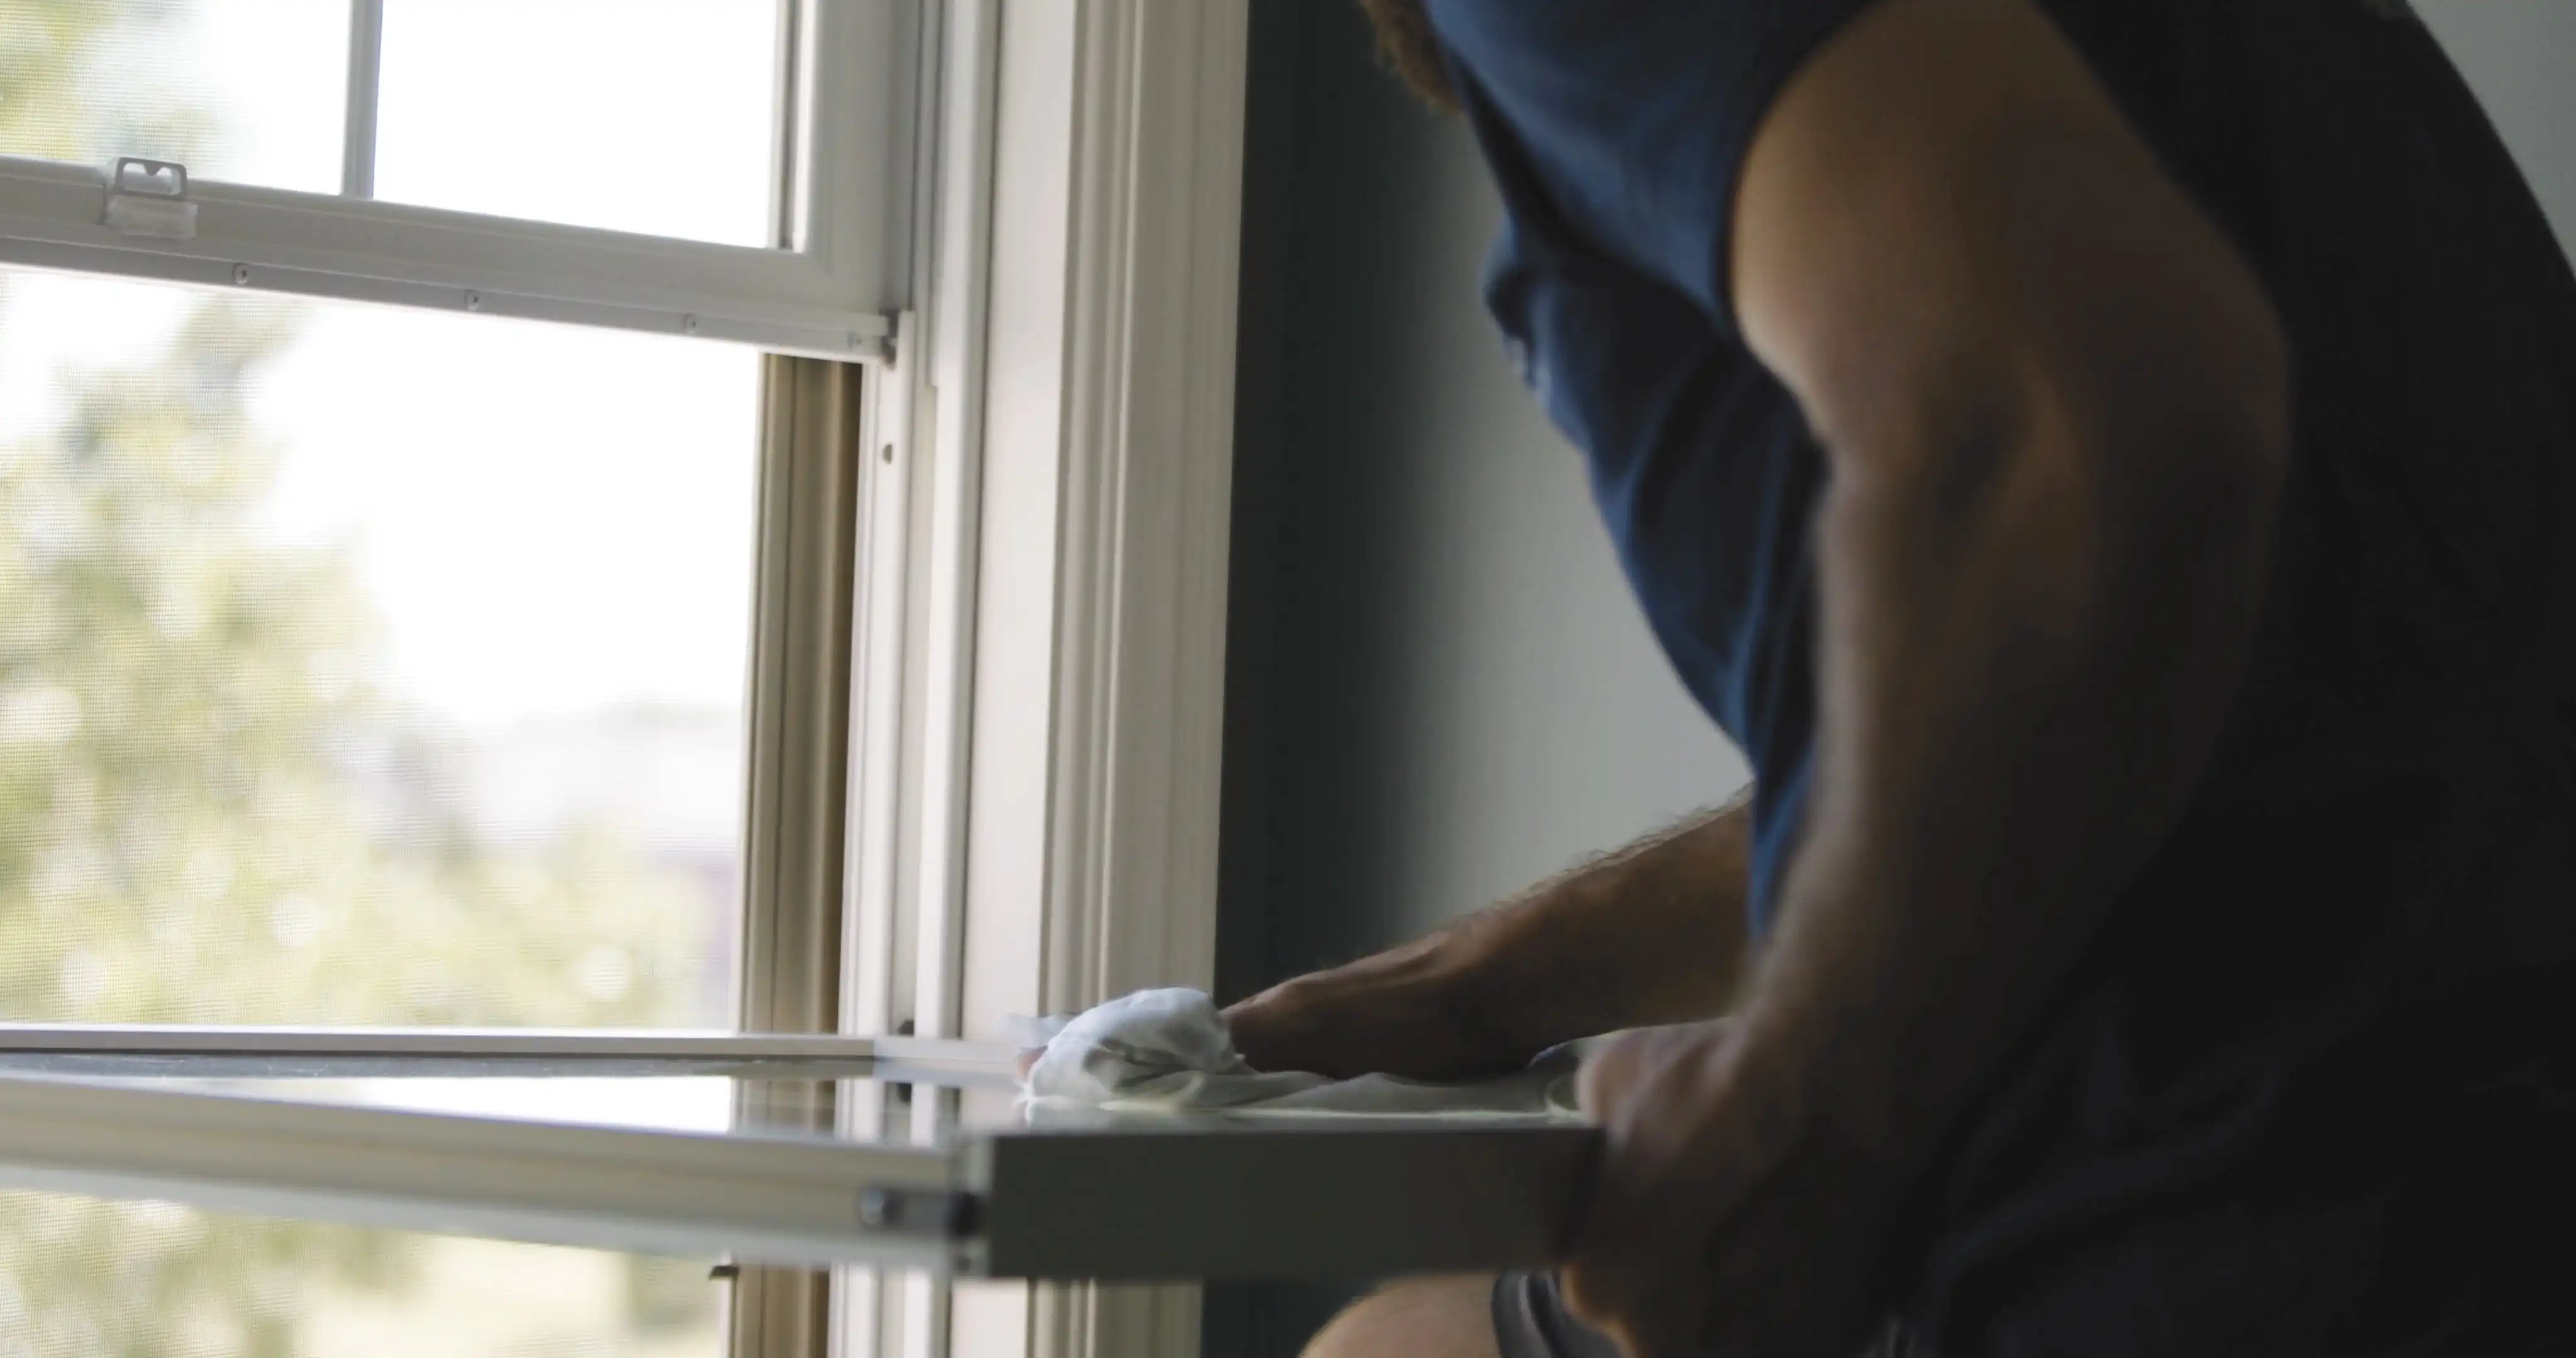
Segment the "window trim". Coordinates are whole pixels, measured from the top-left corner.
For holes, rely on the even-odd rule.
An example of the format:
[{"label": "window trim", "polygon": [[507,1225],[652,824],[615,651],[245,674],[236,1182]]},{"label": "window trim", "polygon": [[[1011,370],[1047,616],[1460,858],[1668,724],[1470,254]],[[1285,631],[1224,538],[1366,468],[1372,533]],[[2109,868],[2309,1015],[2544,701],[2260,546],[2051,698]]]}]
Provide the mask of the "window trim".
[{"label": "window trim", "polygon": [[555,321],[740,342],[776,352],[843,359],[882,357],[908,282],[914,33],[922,21],[920,0],[787,0],[786,20],[800,37],[785,90],[800,134],[782,139],[782,246],[762,249],[457,212],[359,197],[203,181],[187,186],[197,222],[191,239],[130,236],[102,223],[113,171],[104,167],[0,155],[0,263]]},{"label": "window trim", "polygon": [[[953,911],[953,955],[924,961],[957,968],[956,1034],[991,1037],[1005,1014],[1074,1010],[1146,984],[1210,986],[1213,980],[1243,114],[1249,0],[1206,0],[1177,10],[1137,0],[1011,8],[997,38],[984,326],[977,545],[960,890],[920,905]],[[1016,1333],[1036,1358],[1198,1354],[1198,1288],[983,1285],[958,1290],[946,1319],[981,1352]],[[944,1358],[945,1350],[914,1349],[902,1358]]]},{"label": "window trim", "polygon": [[[971,728],[976,570],[982,503],[982,399],[988,338],[993,134],[1000,11],[994,0],[954,0],[935,7],[922,32],[916,237],[913,290],[923,307],[906,317],[877,389],[883,421],[878,457],[868,461],[868,528],[853,699],[858,709],[851,838],[861,847],[846,888],[844,1030],[883,1033],[905,1022],[925,1040],[952,1039],[958,1030],[964,829],[969,813],[965,755]],[[873,1269],[846,1269],[836,1279],[831,1354],[849,1358],[947,1358],[950,1282],[928,1274],[889,1279]],[[940,1138],[942,1103],[934,1098],[899,1107],[881,1089],[841,1114],[846,1130],[882,1137],[899,1128],[918,1143]]]}]

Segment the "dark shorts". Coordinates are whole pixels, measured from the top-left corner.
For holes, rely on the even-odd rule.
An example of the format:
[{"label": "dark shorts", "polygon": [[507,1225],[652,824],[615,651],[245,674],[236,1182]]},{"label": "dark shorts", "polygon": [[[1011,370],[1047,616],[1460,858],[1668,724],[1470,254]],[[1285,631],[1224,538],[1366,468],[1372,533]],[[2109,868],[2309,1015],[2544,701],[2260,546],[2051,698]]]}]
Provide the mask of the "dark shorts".
[{"label": "dark shorts", "polygon": [[[1492,1314],[1500,1358],[1622,1358],[1611,1339],[1567,1313],[1552,1270],[1506,1272],[1498,1278],[1492,1296]],[[1919,1351],[1902,1328],[1892,1323],[1880,1338],[1863,1351],[1864,1358],[1915,1358]]]},{"label": "dark shorts", "polygon": [[1573,1318],[1565,1309],[1553,1271],[1527,1270],[1503,1273],[1497,1280],[1492,1295],[1492,1316],[1500,1358],[1621,1358],[1615,1344],[1606,1336]]}]

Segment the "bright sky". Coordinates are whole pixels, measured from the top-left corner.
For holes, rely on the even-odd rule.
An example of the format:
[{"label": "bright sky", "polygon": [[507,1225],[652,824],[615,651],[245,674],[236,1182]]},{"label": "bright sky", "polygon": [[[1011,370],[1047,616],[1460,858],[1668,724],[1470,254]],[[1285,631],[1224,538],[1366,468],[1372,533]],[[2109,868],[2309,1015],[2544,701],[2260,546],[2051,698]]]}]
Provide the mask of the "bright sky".
[{"label": "bright sky", "polygon": [[[253,405],[260,431],[283,455],[269,521],[292,541],[351,543],[387,627],[391,686],[434,712],[471,727],[646,701],[731,708],[741,700],[751,584],[757,356],[728,345],[426,312],[313,302],[295,347],[268,370]],[[755,245],[766,235],[777,10],[754,0],[387,0],[378,166],[380,197]],[[201,177],[328,191],[338,185],[347,0],[193,0],[184,27],[122,63],[132,78],[158,91],[182,90],[218,115],[218,134],[194,170]],[[138,364],[161,349],[187,298],[162,287],[13,271],[0,317],[0,437],[41,427],[60,414],[53,376],[63,364]]]}]

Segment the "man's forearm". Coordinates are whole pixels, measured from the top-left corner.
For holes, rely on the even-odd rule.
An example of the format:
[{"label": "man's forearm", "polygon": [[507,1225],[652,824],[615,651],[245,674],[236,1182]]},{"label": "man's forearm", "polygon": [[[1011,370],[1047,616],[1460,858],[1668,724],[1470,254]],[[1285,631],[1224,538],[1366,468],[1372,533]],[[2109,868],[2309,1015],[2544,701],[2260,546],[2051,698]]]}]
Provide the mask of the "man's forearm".
[{"label": "man's forearm", "polygon": [[1376,1069],[1422,1078],[1457,1078],[1513,1068],[1554,1043],[1626,1027],[1709,1017],[1724,1011],[1743,969],[1750,814],[1742,801],[1721,810],[1700,815],[1555,877],[1429,937],[1335,969],[1295,979],[1229,1009],[1239,1045],[1256,1065],[1350,1074]]},{"label": "man's forearm", "polygon": [[1479,1022],[1511,1048],[1530,1054],[1559,1042],[1624,1028],[1715,1017],[1729,1006],[1744,967],[1751,826],[1749,797],[1716,812],[1695,817],[1534,887],[1523,896],[1459,922],[1445,939]]}]

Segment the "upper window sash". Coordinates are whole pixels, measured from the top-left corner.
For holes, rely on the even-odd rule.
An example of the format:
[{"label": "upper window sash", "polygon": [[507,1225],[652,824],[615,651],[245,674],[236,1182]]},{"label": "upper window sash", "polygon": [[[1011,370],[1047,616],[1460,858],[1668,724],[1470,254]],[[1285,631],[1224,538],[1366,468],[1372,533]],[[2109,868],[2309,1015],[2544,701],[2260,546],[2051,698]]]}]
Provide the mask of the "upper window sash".
[{"label": "upper window sash", "polygon": [[[0,263],[519,317],[739,342],[778,352],[848,360],[881,357],[908,292],[918,0],[789,0],[781,134],[777,139],[777,247],[759,249],[390,203],[363,196],[373,155],[358,144],[362,52],[352,50],[352,133],[342,194],[322,194],[191,179],[185,185],[188,225],[156,212],[144,235],[108,222],[119,189],[173,191],[173,176],[116,178],[115,168],[0,155]],[[567,173],[579,173],[579,147],[566,148]]]}]

